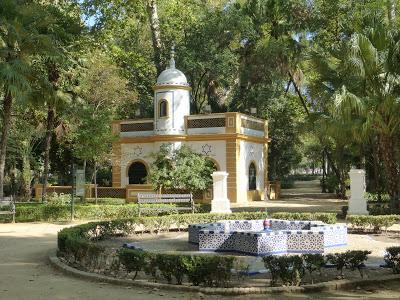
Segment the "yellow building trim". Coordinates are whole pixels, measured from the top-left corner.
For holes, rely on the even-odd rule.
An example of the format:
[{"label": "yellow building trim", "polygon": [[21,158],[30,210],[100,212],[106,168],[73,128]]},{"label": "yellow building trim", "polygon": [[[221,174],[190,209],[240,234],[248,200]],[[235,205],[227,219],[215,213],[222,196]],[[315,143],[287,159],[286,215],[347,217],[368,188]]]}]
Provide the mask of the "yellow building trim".
[{"label": "yellow building trim", "polygon": [[201,141],[220,140],[224,140],[237,139],[256,143],[263,144],[268,143],[269,139],[262,137],[249,136],[247,135],[232,133],[234,134],[216,134],[182,135],[155,135],[143,137],[122,137],[117,143],[125,144],[134,143],[150,143],[164,141],[176,142],[177,141]]},{"label": "yellow building trim", "polygon": [[236,138],[232,139],[228,139],[226,142],[226,172],[229,174],[227,179],[228,197],[229,200],[234,203],[238,202],[237,179],[237,171],[239,156],[240,142]]},{"label": "yellow building trim", "polygon": [[112,186],[115,187],[121,187],[121,168],[120,161],[122,148],[121,150],[121,144],[117,142],[114,142],[112,146],[112,154],[111,158],[112,162]]}]

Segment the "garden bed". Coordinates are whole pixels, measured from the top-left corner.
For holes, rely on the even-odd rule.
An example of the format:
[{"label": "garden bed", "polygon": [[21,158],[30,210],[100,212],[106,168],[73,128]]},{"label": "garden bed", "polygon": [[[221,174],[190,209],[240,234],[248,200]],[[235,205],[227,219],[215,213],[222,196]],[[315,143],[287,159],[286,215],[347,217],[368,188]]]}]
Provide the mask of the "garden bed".
[{"label": "garden bed", "polygon": [[[224,219],[262,219],[262,213],[241,213],[228,215],[197,214],[193,215],[177,215],[153,218],[140,218],[106,222],[90,223],[62,230],[58,235],[59,256],[61,260],[77,269],[124,280],[140,280],[140,282],[178,284],[188,287],[194,285],[217,287],[249,287],[262,288],[271,285],[271,272],[266,273],[263,261],[257,261],[260,273],[250,271],[251,260],[255,257],[209,253],[203,255],[187,243],[187,233],[182,231],[172,232],[168,231],[186,228],[187,224],[206,222]],[[336,268],[323,268],[317,270],[311,275],[305,271],[300,280],[295,285],[306,285],[310,283],[328,283],[342,278]],[[364,278],[377,279],[392,273],[391,269],[379,267],[383,253],[371,253],[370,260],[373,264],[361,269]],[[351,270],[346,268],[344,272],[346,280],[359,280],[361,277],[358,269]],[[164,232],[160,234],[151,234],[147,232],[162,231],[148,228],[152,221],[164,226]],[[291,255],[282,263],[291,271],[290,262],[293,258],[301,260],[303,265],[307,257]],[[121,249],[122,243],[132,242],[144,250]],[[382,244],[380,249],[382,252],[385,247],[398,244],[398,237],[391,237],[393,244],[382,241],[374,241]],[[349,263],[356,257],[362,255],[362,251],[355,251],[344,255]],[[293,285],[283,281],[275,282],[274,286]],[[368,238],[363,244],[377,248]],[[356,239],[355,244],[358,248],[364,246]],[[366,259],[358,259],[357,267]],[[329,262],[329,258],[325,257],[325,261]],[[374,261],[379,256],[380,261]]]}]

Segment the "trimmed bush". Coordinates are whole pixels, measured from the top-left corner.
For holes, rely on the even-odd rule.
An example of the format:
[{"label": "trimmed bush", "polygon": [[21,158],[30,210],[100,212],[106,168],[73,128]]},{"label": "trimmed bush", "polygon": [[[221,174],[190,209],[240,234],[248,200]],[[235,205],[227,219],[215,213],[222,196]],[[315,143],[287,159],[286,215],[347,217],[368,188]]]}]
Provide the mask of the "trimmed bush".
[{"label": "trimmed bush", "polygon": [[376,216],[362,215],[348,215],[346,218],[347,222],[354,228],[358,230],[364,231],[371,230],[376,233],[380,233],[384,227],[385,230],[390,227],[397,223],[400,219],[400,215],[380,215]]},{"label": "trimmed bush", "polygon": [[146,263],[145,256],[146,258],[145,252],[138,250],[124,249],[123,247],[118,253],[118,255],[120,262],[125,268],[128,273],[135,272],[135,273],[132,279],[136,279],[138,272],[144,270]]},{"label": "trimmed bush", "polygon": [[230,256],[190,255],[148,253],[140,250],[123,249],[118,252],[120,263],[124,266],[128,273],[135,272],[133,279],[135,279],[139,271],[144,271],[156,280],[158,271],[164,279],[171,285],[173,277],[177,284],[181,285],[185,276],[187,276],[189,282],[194,285],[217,286],[226,286],[230,280],[231,276],[231,271],[235,258]]},{"label": "trimmed bush", "polygon": [[361,277],[363,277],[362,269],[367,259],[369,254],[371,254],[371,251],[349,250],[344,253],[340,253],[330,254],[326,255],[326,260],[336,266],[336,267],[339,272],[339,276],[343,278],[345,273],[343,272],[344,268],[348,268],[354,271],[357,268],[360,273]]},{"label": "trimmed bush", "polygon": [[289,256],[283,255],[285,256],[267,256],[263,257],[264,264],[266,268],[270,271],[271,275],[271,286],[276,285],[278,278],[281,280],[283,285],[298,286],[300,285],[304,275],[305,274],[304,269],[303,261],[301,257],[297,255],[293,255]]},{"label": "trimmed bush", "polygon": [[280,212],[276,212],[278,213],[273,213],[271,216],[272,218],[288,220],[306,220],[317,221],[321,221],[327,224],[333,224],[337,222],[337,217],[335,213],[300,213]]},{"label": "trimmed bush", "polygon": [[400,246],[392,246],[394,247],[390,247],[386,248],[386,253],[384,257],[384,259],[386,263],[392,270],[394,274],[399,274],[400,272]]},{"label": "trimmed bush", "polygon": [[322,254],[303,254],[302,257],[305,270],[307,270],[310,276],[312,283],[314,282],[313,274],[316,270],[317,271],[321,274],[321,270],[325,263],[325,262],[324,258]]},{"label": "trimmed bush", "polygon": [[[98,198],[97,200],[97,204],[116,205],[124,205],[126,202],[125,198]],[[85,198],[84,202],[85,201],[87,203],[95,203],[97,199],[93,198]]]}]

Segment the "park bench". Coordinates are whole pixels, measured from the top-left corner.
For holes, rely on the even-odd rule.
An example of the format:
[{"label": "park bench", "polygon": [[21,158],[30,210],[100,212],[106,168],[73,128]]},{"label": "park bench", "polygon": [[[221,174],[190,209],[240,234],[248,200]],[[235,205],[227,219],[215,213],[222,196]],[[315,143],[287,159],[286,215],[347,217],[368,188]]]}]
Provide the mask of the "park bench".
[{"label": "park bench", "polygon": [[[12,215],[12,222],[15,223],[15,205],[13,200],[10,196],[10,198],[4,198],[4,200],[0,200],[0,215]],[[6,210],[1,209],[6,206],[8,206],[8,209]]]},{"label": "park bench", "polygon": [[[192,194],[138,194],[138,211],[139,217],[143,211],[165,211],[186,210],[191,211],[193,214],[195,208]],[[147,207],[142,205],[149,204],[184,204],[186,203],[190,205],[188,206],[161,207]]]}]

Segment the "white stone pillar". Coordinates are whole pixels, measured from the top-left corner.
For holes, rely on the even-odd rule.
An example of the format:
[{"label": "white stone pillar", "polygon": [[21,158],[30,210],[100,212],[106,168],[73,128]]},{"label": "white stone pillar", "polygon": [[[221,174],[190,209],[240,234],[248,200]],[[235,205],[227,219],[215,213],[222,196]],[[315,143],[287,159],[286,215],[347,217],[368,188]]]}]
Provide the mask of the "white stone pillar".
[{"label": "white stone pillar", "polygon": [[227,179],[228,173],[224,172],[214,172],[212,173],[213,181],[213,199],[211,202],[211,213],[231,213],[230,205],[230,201],[227,197]]},{"label": "white stone pillar", "polygon": [[348,215],[369,215],[367,208],[367,202],[364,196],[366,191],[365,176],[365,171],[361,169],[351,169],[349,173],[350,179],[350,184],[351,196],[349,200],[349,204]]}]

